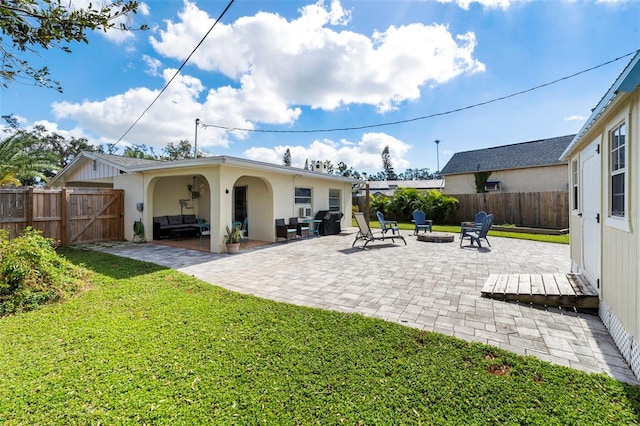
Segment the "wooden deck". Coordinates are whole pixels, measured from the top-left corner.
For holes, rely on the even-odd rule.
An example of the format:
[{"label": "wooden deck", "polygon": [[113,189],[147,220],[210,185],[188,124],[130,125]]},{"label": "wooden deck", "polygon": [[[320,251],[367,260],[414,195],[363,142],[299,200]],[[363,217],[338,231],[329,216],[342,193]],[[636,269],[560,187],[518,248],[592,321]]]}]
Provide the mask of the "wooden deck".
[{"label": "wooden deck", "polygon": [[483,297],[509,301],[514,301],[539,305],[597,309],[599,299],[597,294],[589,285],[574,274],[494,274],[490,275],[481,291]]}]

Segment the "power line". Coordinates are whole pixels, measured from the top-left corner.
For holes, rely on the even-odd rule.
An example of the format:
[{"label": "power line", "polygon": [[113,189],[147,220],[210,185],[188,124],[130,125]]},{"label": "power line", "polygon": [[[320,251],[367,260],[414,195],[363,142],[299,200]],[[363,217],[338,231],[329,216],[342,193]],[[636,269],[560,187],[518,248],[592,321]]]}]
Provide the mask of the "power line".
[{"label": "power line", "polygon": [[234,2],[236,0],[231,0],[206,33],[201,39],[171,78],[164,86],[158,94],[149,105],[134,122],[113,145],[117,145],[137,124],[147,112],[155,103],[165,91],[176,77],[177,77],[193,55],[205,40],[213,29],[223,17]]},{"label": "power line", "polygon": [[241,131],[257,133],[317,133],[359,130],[403,124],[451,114],[475,108],[504,100],[530,92],[567,80],[610,64],[640,52],[640,49],[637,50],[595,66],[555,80],[527,89],[507,95],[471,105],[433,114],[395,121],[367,125],[337,128],[298,130],[274,130],[252,129],[200,123],[204,127],[211,127],[229,131]]}]

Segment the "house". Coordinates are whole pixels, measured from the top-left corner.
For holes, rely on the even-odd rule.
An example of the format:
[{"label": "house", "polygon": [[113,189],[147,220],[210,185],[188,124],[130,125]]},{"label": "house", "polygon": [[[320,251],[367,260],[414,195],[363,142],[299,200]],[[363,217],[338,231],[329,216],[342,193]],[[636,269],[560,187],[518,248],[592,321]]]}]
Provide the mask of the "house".
[{"label": "house", "polygon": [[83,152],[49,182],[49,186],[76,187],[101,187],[123,189],[125,201],[124,215],[125,239],[133,240],[133,224],[139,220],[143,222],[147,239],[151,239],[154,216],[190,214],[207,220],[211,227],[211,252],[223,252],[223,234],[226,226],[249,217],[249,234],[252,239],[271,242],[276,241],[274,222],[276,218],[310,217],[320,210],[331,210],[346,213],[341,220],[341,227],[351,227],[351,200],[353,179],[297,168],[226,156],[217,156],[175,161],[160,161],[139,159],[91,152]]},{"label": "house", "polygon": [[573,139],[574,135],[565,136],[455,153],[442,170],[441,174],[445,179],[445,192],[452,195],[459,194],[473,194],[478,192],[476,186],[476,176],[485,180],[483,189],[490,192],[540,192],[563,191],[568,190],[567,167],[567,161],[558,159],[562,153]]},{"label": "house", "polygon": [[640,180],[640,133],[640,54],[638,51],[593,110],[591,115],[560,157],[570,163],[570,225],[572,270],[586,279],[600,294],[599,314],[620,350],[629,363],[636,376],[640,377],[640,232],[639,228],[640,190],[637,184]]}]

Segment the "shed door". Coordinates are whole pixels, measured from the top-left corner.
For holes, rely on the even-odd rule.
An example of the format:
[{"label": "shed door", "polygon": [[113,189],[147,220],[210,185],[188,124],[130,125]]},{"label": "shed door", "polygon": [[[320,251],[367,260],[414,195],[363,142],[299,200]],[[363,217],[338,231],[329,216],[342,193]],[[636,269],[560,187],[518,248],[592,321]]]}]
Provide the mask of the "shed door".
[{"label": "shed door", "polygon": [[600,157],[598,153],[598,142],[594,142],[584,150],[581,156],[582,204],[582,242],[583,264],[584,274],[589,281],[599,293],[601,240],[600,209],[601,204]]}]

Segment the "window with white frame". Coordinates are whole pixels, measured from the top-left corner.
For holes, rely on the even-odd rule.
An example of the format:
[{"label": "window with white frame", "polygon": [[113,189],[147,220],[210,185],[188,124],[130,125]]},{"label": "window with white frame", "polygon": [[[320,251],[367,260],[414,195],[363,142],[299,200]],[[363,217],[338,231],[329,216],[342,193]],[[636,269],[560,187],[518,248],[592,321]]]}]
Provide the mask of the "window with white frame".
[{"label": "window with white frame", "polygon": [[311,188],[307,188],[297,187],[295,189],[295,204],[311,204],[312,199],[311,194]]},{"label": "window with white frame", "polygon": [[332,211],[341,211],[341,191],[338,189],[329,189],[329,210]]},{"label": "window with white frame", "polygon": [[579,192],[578,169],[578,160],[574,159],[571,164],[572,164],[572,210],[579,210],[578,201],[579,201],[578,196]]},{"label": "window with white frame", "polygon": [[625,123],[623,123],[611,131],[609,143],[610,149],[610,159],[609,163],[610,181],[610,216],[617,217],[625,217],[625,186],[626,164],[626,130]]}]

